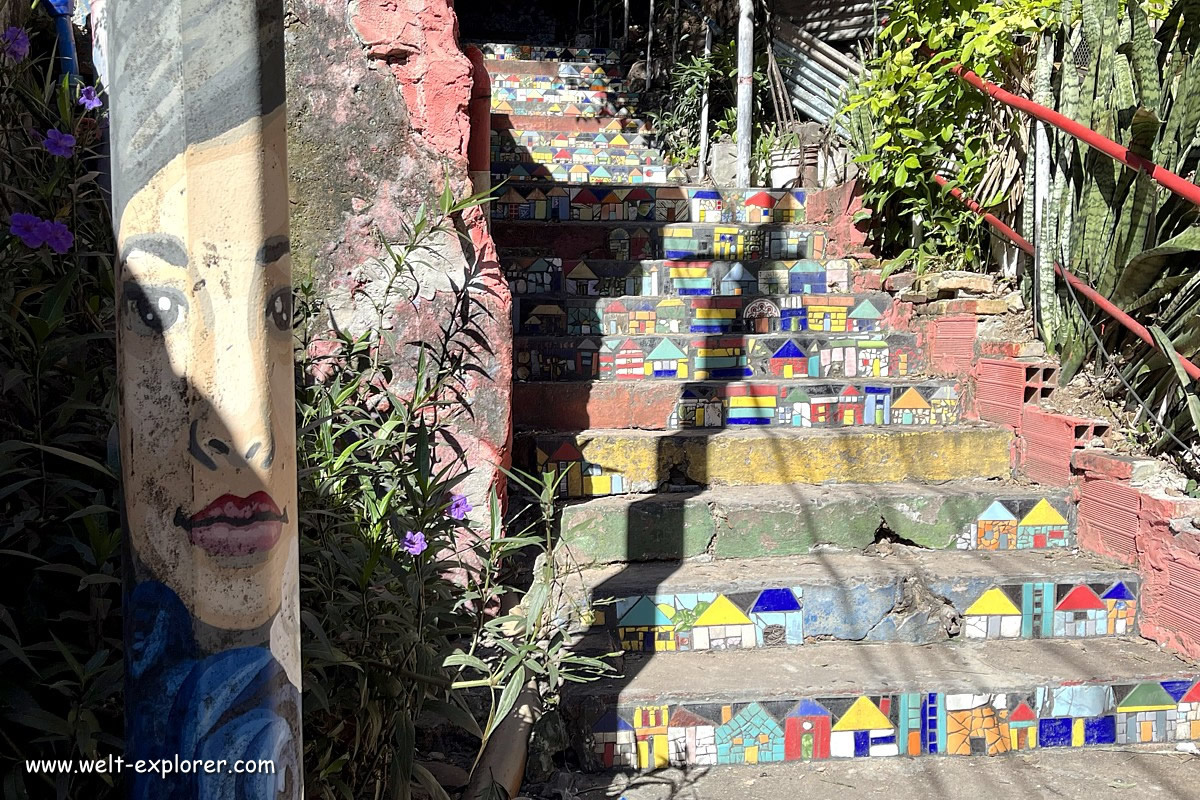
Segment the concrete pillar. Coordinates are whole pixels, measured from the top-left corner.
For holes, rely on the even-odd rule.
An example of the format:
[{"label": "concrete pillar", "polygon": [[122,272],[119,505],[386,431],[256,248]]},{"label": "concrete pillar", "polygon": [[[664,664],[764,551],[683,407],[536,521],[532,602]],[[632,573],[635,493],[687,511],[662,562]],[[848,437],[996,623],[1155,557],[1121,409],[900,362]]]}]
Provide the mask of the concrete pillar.
[{"label": "concrete pillar", "polygon": [[[126,648],[127,759],[214,762],[174,774],[126,775],[131,797],[290,798],[302,797],[297,517],[291,279],[289,248],[282,1],[270,0],[108,0],[113,202],[119,261],[117,273],[120,458],[127,548],[125,622]],[[254,773],[232,772],[234,760],[270,762]]]}]

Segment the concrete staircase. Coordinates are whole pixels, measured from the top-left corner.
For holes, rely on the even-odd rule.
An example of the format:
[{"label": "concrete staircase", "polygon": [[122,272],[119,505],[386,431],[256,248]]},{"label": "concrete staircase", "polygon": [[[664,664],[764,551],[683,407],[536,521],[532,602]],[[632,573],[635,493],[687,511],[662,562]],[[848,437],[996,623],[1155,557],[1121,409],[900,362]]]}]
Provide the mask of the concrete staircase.
[{"label": "concrete staircase", "polygon": [[493,179],[510,181],[496,190],[492,229],[513,294],[515,462],[561,476],[560,555],[580,567],[572,580],[582,648],[625,651],[620,678],[575,689],[563,700],[577,758],[588,769],[720,765],[864,757],[997,754],[1031,749],[1200,739],[1200,671],[1137,636],[1142,579],[1135,568],[1078,551],[1072,460],[1105,426],[1044,413],[1032,405],[1049,394],[1054,366],[979,334],[976,317],[996,301],[944,296],[950,280],[902,296],[854,258],[855,242],[805,191],[688,186],[683,171],[664,163],[612,52],[484,45],[493,81]]}]

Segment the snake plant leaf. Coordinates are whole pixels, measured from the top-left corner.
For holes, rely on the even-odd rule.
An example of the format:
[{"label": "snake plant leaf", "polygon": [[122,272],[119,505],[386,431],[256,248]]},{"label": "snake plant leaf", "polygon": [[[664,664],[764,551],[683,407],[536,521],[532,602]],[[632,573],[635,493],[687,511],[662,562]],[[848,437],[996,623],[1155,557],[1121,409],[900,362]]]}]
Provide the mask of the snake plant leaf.
[{"label": "snake plant leaf", "polygon": [[1154,285],[1159,275],[1178,267],[1195,264],[1200,258],[1200,225],[1188,229],[1159,246],[1136,255],[1126,264],[1112,296],[1113,302],[1119,307],[1124,308],[1139,298]]},{"label": "snake plant leaf", "polygon": [[1158,326],[1150,326],[1149,330],[1158,345],[1170,360],[1180,384],[1193,425],[1193,431],[1200,430],[1200,397],[1196,396],[1195,385],[1185,370],[1180,356],[1175,350],[1171,340]]},{"label": "snake plant leaf", "polygon": [[1161,100],[1160,71],[1157,64],[1157,48],[1144,10],[1136,3],[1128,2],[1126,7],[1132,28],[1132,38],[1130,44],[1130,60],[1137,83],[1139,99],[1143,107],[1154,110],[1159,109]]},{"label": "snake plant leaf", "polygon": [[[1185,275],[1178,275],[1169,277],[1161,277],[1149,290],[1133,303],[1123,310],[1130,314],[1147,308],[1151,308],[1170,293],[1174,292],[1189,281],[1189,277]],[[1200,279],[1200,273],[1196,273],[1192,280]]]}]

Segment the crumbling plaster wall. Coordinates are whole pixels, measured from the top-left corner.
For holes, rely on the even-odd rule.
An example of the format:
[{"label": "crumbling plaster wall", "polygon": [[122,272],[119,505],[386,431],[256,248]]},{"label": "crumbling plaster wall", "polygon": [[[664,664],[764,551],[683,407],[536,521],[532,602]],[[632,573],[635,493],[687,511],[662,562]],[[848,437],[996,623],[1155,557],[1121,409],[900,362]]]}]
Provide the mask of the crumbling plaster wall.
[{"label": "crumbling plaster wall", "polygon": [[[502,486],[498,466],[508,464],[511,433],[511,303],[487,226],[486,209],[474,208],[457,223],[469,242],[455,236],[441,236],[421,258],[416,270],[417,288],[407,286],[383,299],[387,255],[378,237],[400,243],[421,202],[433,203],[448,181],[458,198],[472,193],[467,154],[471,128],[468,111],[474,68],[459,46],[457,17],[449,0],[288,0],[286,22],[292,259],[296,279],[313,278],[338,327],[354,332],[377,320],[376,302],[386,304],[386,323],[400,343],[435,339],[450,307],[452,286],[461,286],[469,266],[478,260],[487,292],[482,294],[489,315],[481,332],[493,351],[477,354],[488,376],[470,375],[471,415],[460,418],[455,432],[474,474],[464,485],[474,507],[482,509],[489,486]],[[412,377],[414,347],[392,355],[399,391]]]}]

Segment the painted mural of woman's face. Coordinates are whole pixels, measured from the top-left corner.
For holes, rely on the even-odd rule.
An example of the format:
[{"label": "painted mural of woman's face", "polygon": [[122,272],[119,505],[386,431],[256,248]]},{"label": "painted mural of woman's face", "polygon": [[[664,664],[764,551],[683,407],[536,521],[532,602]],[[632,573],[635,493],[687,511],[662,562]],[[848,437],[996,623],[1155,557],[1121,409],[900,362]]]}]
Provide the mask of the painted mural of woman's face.
[{"label": "painted mural of woman's face", "polygon": [[262,173],[285,169],[280,154],[262,151],[261,141],[285,141],[282,130],[261,138],[256,126],[284,126],[282,112],[251,121],[211,141],[192,146],[168,163],[127,204],[120,223],[119,330],[122,365],[122,454],[128,524],[134,551],[150,575],[175,590],[195,619],[223,630],[251,630],[272,620],[288,590],[287,563],[297,547],[290,275],[285,204],[264,201]]}]

